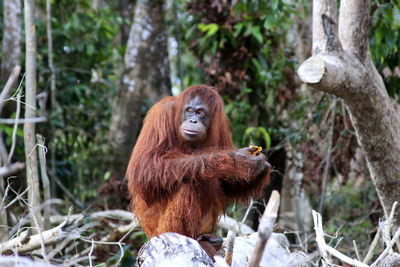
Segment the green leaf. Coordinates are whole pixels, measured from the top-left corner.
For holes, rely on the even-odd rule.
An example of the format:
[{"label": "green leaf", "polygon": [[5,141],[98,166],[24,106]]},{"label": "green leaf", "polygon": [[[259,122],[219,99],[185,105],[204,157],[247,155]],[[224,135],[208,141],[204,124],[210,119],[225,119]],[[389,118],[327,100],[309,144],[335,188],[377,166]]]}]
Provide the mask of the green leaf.
[{"label": "green leaf", "polygon": [[235,38],[241,34],[239,33],[241,33],[244,26],[244,23],[239,23],[235,25],[234,28],[234,32],[233,34]]},{"label": "green leaf", "polygon": [[246,138],[256,130],[256,128],[254,127],[250,127],[248,128],[247,128],[245,132],[243,137],[244,139]]},{"label": "green leaf", "polygon": [[266,144],[266,149],[269,149],[271,146],[271,138],[269,134],[265,128],[263,127],[259,127],[259,132],[261,133]]},{"label": "green leaf", "polygon": [[206,32],[208,28],[207,25],[207,24],[200,23],[199,25],[198,23],[198,27],[202,32]]},{"label": "green leaf", "polygon": [[215,34],[219,29],[219,25],[215,23],[206,24],[200,23],[198,26],[199,29],[203,32],[207,32],[206,35],[208,37],[209,37]]},{"label": "green leaf", "polygon": [[211,36],[215,34],[218,31],[219,27],[217,24],[213,23],[211,23],[210,25],[209,23],[209,28],[207,34],[207,36]]},{"label": "green leaf", "polygon": [[399,27],[400,27],[400,12],[399,8],[395,6],[393,9],[393,22],[394,26]]},{"label": "green leaf", "polygon": [[375,34],[375,38],[376,44],[380,44],[382,40],[384,35],[383,34],[382,30],[380,29],[376,31]]},{"label": "green leaf", "polygon": [[260,31],[260,27],[258,26],[256,26],[251,28],[251,33],[254,38],[261,44],[263,43],[263,39],[262,35]]}]

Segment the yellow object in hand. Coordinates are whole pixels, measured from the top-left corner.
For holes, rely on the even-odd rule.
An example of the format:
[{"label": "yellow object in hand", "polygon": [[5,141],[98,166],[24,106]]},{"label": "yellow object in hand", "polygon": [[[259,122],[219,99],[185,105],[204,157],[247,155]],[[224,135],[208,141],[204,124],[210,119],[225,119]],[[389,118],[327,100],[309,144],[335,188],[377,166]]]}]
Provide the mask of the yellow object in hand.
[{"label": "yellow object in hand", "polygon": [[257,155],[262,151],[262,147],[256,146],[248,146],[251,148],[256,150],[249,152],[253,155]]}]

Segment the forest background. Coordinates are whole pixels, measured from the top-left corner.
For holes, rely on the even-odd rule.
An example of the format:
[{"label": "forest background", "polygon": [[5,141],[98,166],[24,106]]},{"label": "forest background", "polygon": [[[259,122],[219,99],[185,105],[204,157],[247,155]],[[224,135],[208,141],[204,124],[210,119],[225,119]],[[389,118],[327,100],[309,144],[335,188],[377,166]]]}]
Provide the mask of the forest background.
[{"label": "forest background", "polygon": [[[252,201],[251,208],[231,205],[226,214],[240,222],[246,214],[246,223],[257,230],[258,218],[273,188],[279,190],[282,197],[277,231],[287,233],[293,249],[310,252],[316,249],[311,213],[312,208],[323,215],[325,232],[330,234],[337,249],[353,257],[366,254],[384,214],[367,166],[363,149],[358,143],[348,110],[341,98],[315,90],[302,83],[295,71],[312,54],[312,2],[308,0],[294,1],[232,1],[220,0],[164,1],[94,0],[68,1],[34,1],[2,0],[1,5],[1,81],[2,89],[18,64],[22,68],[0,104],[0,127],[1,165],[4,171],[14,168],[12,172],[0,173],[1,242],[20,235],[30,221],[46,230],[62,222],[65,215],[83,213],[85,222],[76,236],[68,239],[48,260],[54,263],[116,263],[129,264],[146,238],[139,228],[116,230],[128,221],[126,213],[108,214],[95,212],[129,210],[129,199],[124,183],[125,168],[144,116],[149,107],[165,95],[176,94],[192,84],[209,84],[217,87],[225,102],[225,111],[230,119],[235,143],[238,147],[261,145],[275,170],[264,199]],[[370,4],[371,28],[369,38],[372,59],[384,82],[394,108],[400,115],[400,1],[374,1]],[[26,39],[24,12],[27,1],[35,4],[33,22],[36,26],[36,91],[33,102],[37,108],[29,120],[37,125],[34,133],[40,134],[33,146],[39,155],[36,160],[38,183],[30,185],[23,163],[27,156],[22,115],[28,103],[24,87],[28,80],[24,46]],[[28,203],[28,191],[36,186],[36,202],[32,208]],[[31,212],[37,205],[39,221],[33,222]],[[33,256],[43,258],[37,252],[27,251]]]}]

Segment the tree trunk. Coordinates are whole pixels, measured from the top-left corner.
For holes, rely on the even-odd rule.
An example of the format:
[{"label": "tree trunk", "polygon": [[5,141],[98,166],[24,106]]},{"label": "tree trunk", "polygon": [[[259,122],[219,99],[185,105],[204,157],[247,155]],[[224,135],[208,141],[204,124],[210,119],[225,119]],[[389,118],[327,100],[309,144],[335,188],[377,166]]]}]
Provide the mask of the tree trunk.
[{"label": "tree trunk", "polygon": [[128,41],[130,29],[132,23],[127,23],[127,21],[131,22],[134,17],[135,6],[136,4],[136,0],[118,0],[118,11],[120,15],[124,20],[124,21],[120,26],[120,40],[122,45],[126,45]]},{"label": "tree trunk", "polygon": [[3,2],[3,30],[2,49],[1,72],[0,79],[1,83],[5,83],[12,72],[15,66],[20,65],[21,45],[21,23],[20,19],[21,13],[21,0],[7,0]]},{"label": "tree trunk", "polygon": [[[400,200],[400,119],[394,108],[388,95],[383,82],[372,61],[369,49],[370,1],[364,0],[349,0],[341,1],[340,6],[339,26],[337,28],[336,17],[337,2],[326,0],[314,0],[313,9],[313,56],[305,61],[299,68],[298,73],[302,80],[317,89],[341,97],[347,105],[358,140],[365,152],[368,167],[386,216],[388,218],[393,203]],[[400,211],[395,214],[395,224],[400,227]]]},{"label": "tree trunk", "polygon": [[[287,229],[299,232],[300,237],[305,240],[308,232],[312,229],[312,222],[310,198],[311,193],[306,190],[304,172],[304,160],[305,156],[302,151],[288,142],[285,147],[286,155],[286,161],[284,173],[284,180],[282,184],[281,199],[280,213],[278,222],[281,229]],[[299,62],[303,62],[310,55],[311,47],[311,32],[312,19],[307,17],[311,12],[311,7],[298,1],[296,9],[296,13],[291,16],[294,22],[288,34],[288,40],[291,47],[294,50],[295,56]],[[308,99],[318,99],[312,93],[306,84],[302,83],[298,94]],[[281,120],[287,120],[283,116]]]},{"label": "tree trunk", "polygon": [[162,97],[171,93],[169,63],[167,47],[167,39],[166,24],[164,19],[165,13],[165,6],[164,1],[138,1],[135,10],[134,21],[131,28],[125,56],[124,69],[120,81],[120,86],[118,94],[114,102],[109,135],[109,156],[108,163],[112,176],[122,179],[124,176],[126,166],[135,140],[141,125],[141,117],[145,101],[155,102]]},{"label": "tree trunk", "polygon": [[32,214],[32,221],[31,226],[36,227],[35,217],[36,217],[38,225],[42,230],[43,228],[42,219],[39,210],[37,209],[40,204],[39,179],[38,176],[38,163],[36,147],[35,123],[30,123],[29,119],[34,118],[36,114],[36,28],[34,22],[34,0],[24,0],[25,26],[26,54],[26,59],[25,66],[26,70],[25,111],[25,119],[29,121],[24,124],[24,139],[27,176],[27,186],[29,187],[28,196],[29,203]]}]

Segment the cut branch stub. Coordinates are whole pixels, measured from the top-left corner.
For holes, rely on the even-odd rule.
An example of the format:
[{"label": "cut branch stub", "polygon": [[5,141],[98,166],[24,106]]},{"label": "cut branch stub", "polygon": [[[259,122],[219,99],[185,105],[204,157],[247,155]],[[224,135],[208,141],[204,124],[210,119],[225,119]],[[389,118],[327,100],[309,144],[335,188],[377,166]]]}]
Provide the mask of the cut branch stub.
[{"label": "cut branch stub", "polygon": [[320,82],[325,72],[325,64],[323,59],[317,56],[313,56],[305,61],[299,68],[297,72],[300,78],[303,82],[311,84],[315,84]]}]

